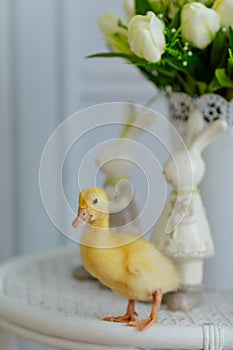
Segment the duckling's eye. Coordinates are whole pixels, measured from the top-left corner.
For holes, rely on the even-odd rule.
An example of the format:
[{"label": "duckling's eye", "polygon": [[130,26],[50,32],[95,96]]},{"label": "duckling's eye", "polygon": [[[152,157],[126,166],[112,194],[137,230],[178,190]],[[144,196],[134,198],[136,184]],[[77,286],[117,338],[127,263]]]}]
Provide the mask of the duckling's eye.
[{"label": "duckling's eye", "polygon": [[96,197],[93,201],[93,204],[97,204],[98,203],[98,199]]}]

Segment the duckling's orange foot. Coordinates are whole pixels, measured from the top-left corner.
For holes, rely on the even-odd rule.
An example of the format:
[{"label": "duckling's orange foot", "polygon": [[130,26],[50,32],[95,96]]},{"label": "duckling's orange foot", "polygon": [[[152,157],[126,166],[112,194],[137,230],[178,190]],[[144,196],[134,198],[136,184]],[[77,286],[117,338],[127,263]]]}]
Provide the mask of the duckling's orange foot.
[{"label": "duckling's orange foot", "polygon": [[103,320],[113,322],[127,323],[131,321],[135,321],[135,316],[138,316],[138,314],[135,310],[135,301],[133,300],[129,300],[128,302],[127,311],[126,309],[126,314],[122,316],[114,317],[107,317],[103,318]]},{"label": "duckling's orange foot", "polygon": [[162,298],[162,291],[163,290],[159,289],[152,294],[153,299],[153,303],[151,312],[149,317],[145,319],[137,321],[132,321],[128,322],[127,326],[132,326],[138,329],[138,331],[143,331],[147,329],[153,325],[157,321],[158,317],[158,313],[159,311]]},{"label": "duckling's orange foot", "polygon": [[[126,323],[131,321],[135,321],[135,319],[134,315],[124,314],[126,315],[115,317],[107,317],[103,318],[104,321],[117,322],[122,323]],[[139,316],[138,315],[135,311],[135,316]]]},{"label": "duckling's orange foot", "polygon": [[134,327],[139,331],[143,331],[147,329],[153,325],[157,321],[157,317],[151,317],[151,316],[145,319],[136,321],[132,321],[128,322],[127,326],[130,326]]}]

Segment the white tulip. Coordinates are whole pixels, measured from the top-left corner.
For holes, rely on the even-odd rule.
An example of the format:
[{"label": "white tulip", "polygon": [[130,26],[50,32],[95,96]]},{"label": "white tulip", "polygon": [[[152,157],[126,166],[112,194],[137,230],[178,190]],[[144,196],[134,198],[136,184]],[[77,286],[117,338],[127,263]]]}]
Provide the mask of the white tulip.
[{"label": "white tulip", "polygon": [[138,56],[144,58],[148,61],[153,62],[159,62],[164,51],[166,43],[164,33],[164,24],[154,13],[149,11],[146,16],[138,15],[134,16],[131,20],[129,24],[128,33],[128,38],[131,50]]},{"label": "white tulip", "polygon": [[[180,9],[181,8],[188,2],[194,2],[193,0],[168,0],[168,9],[167,16],[172,19]],[[199,0],[195,2],[197,2],[201,3],[208,6],[209,8],[214,2],[214,0]]]},{"label": "white tulip", "polygon": [[215,10],[220,16],[220,23],[221,25],[226,27],[227,29],[229,26],[233,27],[233,0],[216,0],[213,6],[213,10]]},{"label": "white tulip", "polygon": [[[168,18],[172,19],[183,6],[188,2],[193,2],[192,0],[186,1],[188,0],[168,0],[168,9],[167,14]],[[199,2],[205,5],[209,4],[208,8],[214,1],[215,0],[199,0],[195,2]]]},{"label": "white tulip", "polygon": [[169,3],[168,10],[167,14],[168,18],[172,19],[176,14],[180,8],[184,5],[185,1],[186,0],[170,0]]},{"label": "white tulip", "polygon": [[[113,13],[108,13],[104,15],[100,17],[99,16],[98,22],[100,29],[104,35],[107,42],[112,49],[113,51],[127,53],[131,53],[128,43],[128,36],[127,27],[125,28],[119,26],[119,21],[121,22],[123,26],[127,26],[124,20],[115,14]],[[115,35],[118,33],[119,37]]]},{"label": "white tulip", "polygon": [[181,20],[182,28],[181,32],[183,37],[192,45],[200,49],[203,49],[209,45],[214,39],[216,34],[220,27],[220,18],[219,14],[212,9],[208,8],[201,3],[193,2],[194,3],[189,3],[185,5],[182,9],[181,14]]},{"label": "white tulip", "polygon": [[122,23],[124,23],[124,20],[117,15],[113,13],[106,13],[106,14],[100,17],[99,16],[98,23],[100,28],[103,34],[106,36],[110,34],[123,33],[125,34],[125,30],[118,25],[119,20],[121,20]]},{"label": "white tulip", "polygon": [[135,14],[135,1],[133,0],[127,0],[123,2],[123,8],[125,12],[127,19],[128,23],[131,19]]}]

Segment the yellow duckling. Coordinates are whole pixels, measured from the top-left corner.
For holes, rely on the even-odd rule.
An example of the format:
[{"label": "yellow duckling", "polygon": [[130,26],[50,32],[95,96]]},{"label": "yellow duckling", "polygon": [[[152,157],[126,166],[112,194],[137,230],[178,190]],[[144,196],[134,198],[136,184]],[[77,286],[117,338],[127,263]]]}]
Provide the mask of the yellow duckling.
[{"label": "yellow duckling", "polygon": [[[159,311],[162,297],[162,294],[177,289],[179,282],[179,277],[172,263],[150,243],[146,239],[134,237],[136,235],[125,233],[112,233],[109,229],[109,212],[108,199],[104,190],[97,187],[85,189],[80,193],[78,215],[73,223],[73,227],[77,228],[88,222],[89,226],[82,235],[80,248],[82,261],[85,268],[89,273],[111,289],[116,293],[128,299],[128,305],[125,315],[116,317],[107,317],[103,320],[115,322],[126,322],[129,326],[133,326],[142,331],[148,328],[157,321]],[[153,306],[149,317],[145,319],[136,321],[135,316],[139,316],[135,310],[135,301],[145,301],[153,298]]]}]

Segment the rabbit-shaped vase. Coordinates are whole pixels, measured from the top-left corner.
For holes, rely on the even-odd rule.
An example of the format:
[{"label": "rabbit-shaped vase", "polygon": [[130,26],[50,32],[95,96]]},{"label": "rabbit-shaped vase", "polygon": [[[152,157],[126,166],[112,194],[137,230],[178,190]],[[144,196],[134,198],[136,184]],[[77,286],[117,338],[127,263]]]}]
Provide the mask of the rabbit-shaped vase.
[{"label": "rabbit-shaped vase", "polygon": [[161,215],[154,228],[151,239],[154,244],[164,253],[174,261],[180,273],[181,281],[181,285],[179,291],[167,295],[165,299],[169,308],[175,310],[187,311],[200,304],[202,295],[203,273],[204,258],[211,257],[214,253],[214,245],[211,237],[209,225],[198,187],[205,174],[205,165],[202,155],[202,151],[220,134],[227,128],[227,123],[221,119],[215,121],[205,127],[203,117],[199,110],[196,109],[191,112],[187,125],[187,138],[186,142],[187,148],[174,153],[164,166],[164,176],[173,189]]}]

